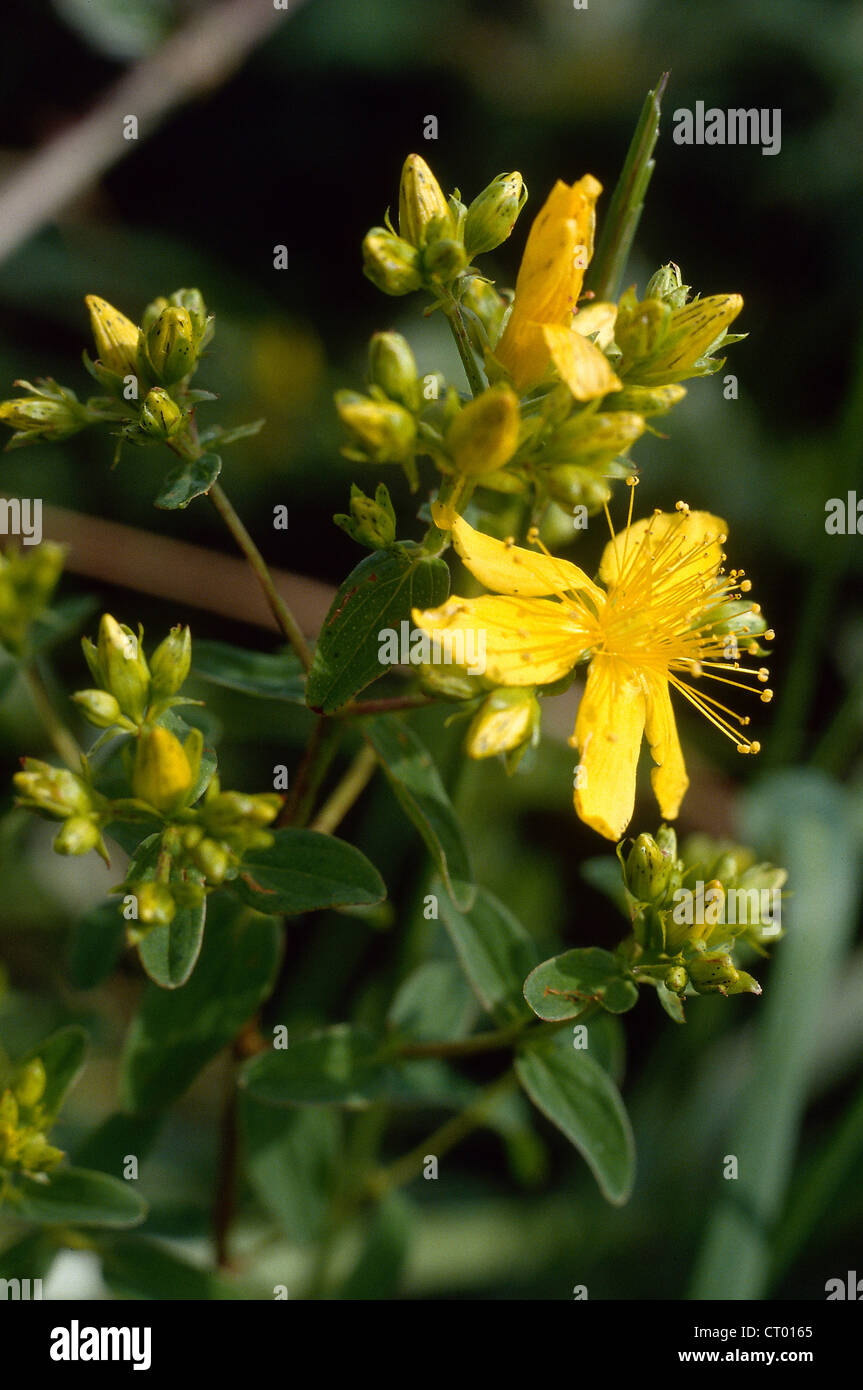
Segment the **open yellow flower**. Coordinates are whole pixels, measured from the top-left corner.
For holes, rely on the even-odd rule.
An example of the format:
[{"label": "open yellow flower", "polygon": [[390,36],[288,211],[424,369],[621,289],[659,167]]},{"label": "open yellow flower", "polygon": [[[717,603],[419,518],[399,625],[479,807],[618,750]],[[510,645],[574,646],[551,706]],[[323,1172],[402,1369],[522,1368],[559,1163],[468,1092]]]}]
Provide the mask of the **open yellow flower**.
[{"label": "open yellow flower", "polygon": [[622,387],[603,352],[586,336],[605,326],[610,313],[613,324],[614,306],[590,306],[590,316],[582,326],[577,317],[573,326],[586,268],[594,251],[595,204],[603,188],[589,173],[571,186],[558,179],[545,204],[531,226],[516,283],[515,297],[509,319],[493,355],[510,375],[517,390],[521,392],[541,382],[552,363],[577,400],[589,401]]},{"label": "open yellow flower", "polygon": [[[579,661],[589,659],[589,670],[571,742],[580,758],[574,781],[575,808],[581,819],[610,840],[622,837],[634,810],[637,764],[643,735],[647,738],[653,760],[652,785],[664,819],[676,818],[688,781],[669,692],[673,686],[744,753],[758,753],[760,745],[738,731],[750,723],[683,677],[705,677],[753,691],[769,678],[765,668],[745,667],[737,657],[736,641],[722,626],[723,606],[737,601],[736,629],[751,652],[758,650],[752,634],[765,630],[758,605],[738,602],[750,586],[740,570],[723,571],[726,522],[708,513],[691,511],[682,502],[675,513],[657,513],[632,524],[631,493],[628,525],[605,546],[596,584],[575,564],[483,535],[444,508],[436,507],[438,525],[450,526],[455,549],[473,575],[493,593],[473,599],[454,597],[437,609],[413,612],[413,620],[423,631],[436,633],[445,654],[449,637],[473,630],[475,643],[485,644],[487,679],[498,686],[535,686],[551,683],[568,674]],[[763,688],[761,701],[769,701],[773,692]]]}]

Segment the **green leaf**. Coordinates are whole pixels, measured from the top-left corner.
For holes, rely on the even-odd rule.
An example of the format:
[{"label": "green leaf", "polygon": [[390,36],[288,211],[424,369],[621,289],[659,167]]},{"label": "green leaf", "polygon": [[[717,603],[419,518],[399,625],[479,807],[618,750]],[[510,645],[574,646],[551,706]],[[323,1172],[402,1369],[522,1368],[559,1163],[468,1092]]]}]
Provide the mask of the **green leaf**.
[{"label": "green leaf", "polygon": [[444,561],[427,555],[414,543],[402,542],[364,557],[339,588],[321,632],[307,684],[307,702],[316,712],[333,713],[367,686],[387,669],[379,661],[380,631],[388,627],[398,632],[400,621],[409,620],[413,608],[435,607],[446,600],[449,590],[449,571]]},{"label": "green leaf", "polygon": [[236,1034],[270,994],[276,975],[281,949],[281,933],[277,920],[240,911],[228,898],[214,898],[204,943],[195,973],[182,989],[170,992],[150,985],[129,1030],[121,1063],[120,1093],[123,1110],[134,1112],[164,1109],[186,1090],[202,1067]]},{"label": "green leaf", "polygon": [[305,705],[305,675],[300,660],[290,648],[276,653],[257,653],[219,641],[196,640],[193,645],[192,673],[206,681],[249,695]]},{"label": "green leaf", "polygon": [[460,910],[437,884],[441,915],[462,966],[482,1005],[502,1025],[530,1016],[523,997],[523,981],[537,960],[536,944],[518,920],[486,889],[478,887],[473,905],[468,912]]},{"label": "green leaf", "polygon": [[111,974],[123,950],[126,925],[117,901],[99,904],[81,917],[74,927],[69,949],[68,966],[71,981],[76,988],[84,990],[95,988]]},{"label": "green leaf", "polygon": [[[170,924],[151,927],[137,946],[141,963],[151,980],[162,988],[173,990],[185,984],[194,969],[202,947],[207,907],[206,895],[199,905],[179,906]],[[155,878],[160,849],[160,834],[155,834],[141,843],[132,858],[126,875],[129,881],[150,881]],[[203,876],[190,867],[179,870],[172,866],[171,882],[191,881],[203,884]]]},{"label": "green leaf", "polygon": [[160,1131],[163,1119],[162,1115],[129,1115],[118,1112],[110,1116],[87,1134],[71,1153],[74,1165],[121,1177],[127,1156],[134,1155],[140,1164],[150,1151]]},{"label": "green leaf", "polygon": [[354,1268],[341,1285],[335,1296],[342,1300],[384,1300],[397,1298],[401,1279],[407,1260],[413,1223],[413,1208],[402,1192],[391,1193],[378,1205],[370,1219],[364,1247]]},{"label": "green leaf", "polygon": [[317,1240],[325,1226],[337,1157],[341,1151],[342,1123],[337,1111],[324,1108],[292,1108],[262,1104],[245,1091],[241,1097],[240,1112],[248,1179],[260,1202],[281,1225],[291,1241],[302,1243]]},{"label": "green leaf", "polygon": [[473,899],[473,871],[463,830],[428,750],[410,727],[403,721],[390,718],[376,718],[363,721],[363,732],[377,754],[384,772],[402,808],[419,831],[450,893],[461,908],[468,909]]},{"label": "green leaf", "polygon": [[213,453],[205,453],[199,459],[181,463],[172,469],[165,475],[162,488],[155,500],[155,506],[165,510],[185,509],[194,498],[206,494],[218,478],[222,465],[220,457]]},{"label": "green leaf", "polygon": [[58,1169],[45,1184],[33,1179],[22,1179],[15,1186],[14,1213],[23,1220],[63,1224],[88,1225],[125,1229],[138,1224],[146,1217],[147,1206],[131,1184],[98,1172],[70,1167]]},{"label": "green leaf", "polygon": [[388,1016],[388,1024],[400,1034],[415,1041],[457,1041],[469,1035],[478,1014],[476,999],[458,963],[454,960],[433,960],[422,963],[403,981],[394,998]]},{"label": "green leaf", "polygon": [[568,950],[540,964],[528,976],[524,983],[524,997],[535,1014],[548,1022],[576,1017],[593,999],[611,1013],[620,1014],[632,1008],[638,1000],[638,987],[623,971],[619,960],[611,953],[596,947]]},{"label": "green leaf", "polygon": [[102,1265],[105,1281],[113,1291],[122,1297],[151,1300],[190,1301],[198,1302],[230,1299],[236,1296],[227,1282],[216,1275],[189,1263],[155,1241],[137,1236],[109,1242],[102,1251]]},{"label": "green leaf", "polygon": [[681,1024],[685,1023],[685,1014],[683,1002],[680,996],[670,991],[661,980],[657,986],[657,996],[662,1007],[669,1017],[676,1023]]},{"label": "green leaf", "polygon": [[88,1036],[84,1029],[77,1025],[69,1025],[59,1029],[30,1050],[16,1062],[16,1067],[36,1058],[42,1059],[46,1074],[46,1087],[41,1102],[45,1114],[53,1120],[59,1112],[67,1094],[82,1071],[88,1043]]},{"label": "green leaf", "polygon": [[428,1104],[460,1107],[474,1098],[476,1090],[435,1060],[396,1061],[387,1045],[365,1030],[347,1025],[338,1025],[283,1049],[261,1053],[244,1067],[241,1083],[255,1099],[274,1106],[329,1105],[361,1106],[377,1101],[411,1105]]},{"label": "green leaf", "polygon": [[515,1062],[517,1075],[527,1094],[540,1111],[559,1128],[585,1159],[606,1199],[617,1206],[625,1203],[631,1194],[635,1168],[635,1148],[629,1119],[620,1095],[612,1080],[588,1051],[573,1048],[567,1036],[560,1035],[523,1049]]},{"label": "green leaf", "polygon": [[244,859],[238,877],[227,885],[244,902],[258,911],[294,915],[310,911],[353,904],[367,905],[379,902],[386,896],[386,888],[378,872],[358,849],[334,837],[306,829],[281,829],[274,832],[274,844],[268,849],[251,851]]}]

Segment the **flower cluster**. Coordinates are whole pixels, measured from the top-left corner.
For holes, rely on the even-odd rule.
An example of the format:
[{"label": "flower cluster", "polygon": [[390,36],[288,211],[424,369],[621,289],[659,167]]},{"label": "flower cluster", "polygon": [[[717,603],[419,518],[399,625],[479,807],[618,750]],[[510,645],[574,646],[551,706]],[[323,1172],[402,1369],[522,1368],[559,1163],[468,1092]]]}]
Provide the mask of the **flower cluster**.
[{"label": "flower cluster", "polygon": [[679,848],[674,830],[663,824],[655,835],[640,834],[626,855],[617,847],[623,873],[625,901],[634,930],[621,951],[636,979],[658,987],[663,1004],[676,1014],[670,995],[762,993],[759,983],[733,959],[736,948],[744,947],[751,954],[766,956],[765,947],[781,938],[781,896],[788,875],[784,869],[757,860],[752,849],[703,835],[692,836]]},{"label": "flower cluster", "polygon": [[54,1118],[45,1113],[43,1102],[47,1079],[42,1059],[34,1058],[19,1066],[0,1092],[0,1199],[5,1194],[9,1172],[18,1172],[30,1176],[48,1172],[63,1158],[63,1152],[46,1141],[46,1132]]},{"label": "flower cluster", "polygon": [[20,549],[12,547],[0,554],[0,645],[17,658],[24,654],[30,641],[33,625],[49,605],[60,577],[64,560],[64,547],[50,542],[45,542],[32,549]]},{"label": "flower cluster", "polygon": [[[108,861],[103,832],[113,821],[147,825],[153,833],[144,843],[147,853],[134,855],[126,879],[115,891],[136,897],[134,919],[145,928],[170,923],[179,907],[199,905],[207,891],[236,876],[245,853],[272,845],[271,826],[280,811],[283,797],[275,793],[249,794],[221,790],[213,755],[205,750],[202,731],[187,726],[173,711],[176,705],[201,703],[179,694],[191,665],[191,639],[188,627],[175,627],[147,658],[140,626],[137,635],[106,613],[101,620],[97,644],[84,637],[84,653],[96,686],[76,692],[72,698],[90,723],[103,731],[76,773],[28,757],[14,779],[20,805],[46,818],[63,821],[53,846],[58,853],[80,855],[95,849]],[[97,788],[94,757],[107,743],[120,737],[123,741],[118,762],[128,795],[111,795]],[[105,778],[116,785],[109,762]]]}]

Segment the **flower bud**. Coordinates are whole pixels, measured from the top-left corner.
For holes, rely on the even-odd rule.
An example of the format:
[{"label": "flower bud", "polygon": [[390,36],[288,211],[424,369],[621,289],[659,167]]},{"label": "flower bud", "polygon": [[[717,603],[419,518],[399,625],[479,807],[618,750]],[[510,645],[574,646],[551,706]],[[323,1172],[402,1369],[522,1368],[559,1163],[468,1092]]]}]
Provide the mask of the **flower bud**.
[{"label": "flower bud", "polygon": [[367,497],[356,484],[351,485],[350,515],[336,514],[333,518],[334,522],[358,543],[374,550],[393,545],[396,534],[396,517],[387,489],[383,483],[377,487],[374,499]]},{"label": "flower bud", "polygon": [[363,242],[363,270],[368,279],[381,291],[392,296],[400,296],[419,289],[423,283],[418,250],[407,241],[384,228],[376,227],[370,230]]},{"label": "flower bud", "polygon": [[640,386],[627,386],[621,391],[614,393],[606,399],[606,406],[611,409],[632,412],[645,418],[666,413],[686,396],[686,388],[679,384],[668,384],[661,386],[650,387]]},{"label": "flower bud", "polygon": [[[460,301],[463,307],[469,311],[466,316],[466,325],[471,342],[476,351],[482,354],[487,347],[493,347],[498,340],[504,315],[507,308],[507,302],[497,291],[491,283],[476,275],[468,277],[461,292]],[[571,398],[568,393],[567,405]]]},{"label": "flower bud", "polygon": [[141,331],[146,335],[163,310],[169,306],[169,300],[164,296],[159,296],[147,305],[141,317]]},{"label": "flower bud", "polygon": [[682,275],[679,267],[674,262],[669,262],[658,270],[650,279],[645,289],[645,299],[657,299],[670,304],[672,308],[680,308],[686,303],[686,299],[691,287],[682,283]]},{"label": "flower bud", "polygon": [[121,377],[138,374],[138,355],[139,333],[138,327],[106,301],[96,295],[87,295],[84,300],[90,312],[92,330],[98,358],[102,365]]},{"label": "flower bud", "polygon": [[153,881],[148,881],[130,886],[137,900],[138,920],[148,926],[169,926],[176,912],[176,903],[171,889],[167,885]]},{"label": "flower bud", "polygon": [[611,487],[607,481],[590,468],[572,464],[560,465],[543,472],[542,476],[551,497],[563,507],[568,509],[584,505],[591,514],[600,510],[611,496]]},{"label": "flower bud", "polygon": [[511,459],[518,447],[520,422],[518,398],[510,387],[502,384],[489,389],[464,406],[455,417],[448,431],[446,441],[457,471],[470,476],[479,476],[497,471]]},{"label": "flower bud", "polygon": [[667,973],[664,980],[664,984],[668,990],[675,994],[682,995],[686,988],[689,978],[686,970],[681,966],[673,966]]},{"label": "flower bud", "polygon": [[151,683],[151,699],[160,699],[174,695],[182,686],[188,676],[191,664],[191,638],[189,626],[176,625],[152,654],[149,663]]},{"label": "flower bud", "polygon": [[500,688],[488,695],[471,722],[466,739],[466,750],[471,758],[480,759],[511,751],[529,742],[537,742],[541,717],[539,703],[532,688]]},{"label": "flower bud", "polygon": [[18,1151],[18,1163],[24,1172],[46,1172],[53,1168],[64,1157],[64,1152],[49,1143],[42,1134],[34,1133],[23,1138]]},{"label": "flower bud", "polygon": [[203,838],[192,852],[192,857],[194,862],[210,883],[217,885],[222,883],[231,865],[231,858],[229,852],[215,840],[210,838]]},{"label": "flower bud", "polygon": [[400,334],[393,332],[380,332],[372,336],[369,352],[370,381],[384,392],[386,396],[411,410],[417,409],[420,401],[420,395],[416,364],[413,353],[406,339]]},{"label": "flower bud", "polygon": [[159,440],[165,440],[176,434],[183,426],[185,418],[182,408],[173,400],[165,389],[160,386],[150,389],[141,406],[138,421],[139,428],[150,437]]},{"label": "flower bud", "polygon": [[403,167],[400,185],[399,202],[399,235],[416,248],[423,246],[430,226],[441,219],[445,225],[452,225],[449,207],[437,180],[427,164],[420,156],[414,154],[408,156]]},{"label": "flower bud", "polygon": [[34,442],[39,439],[50,441],[65,439],[88,424],[84,409],[76,410],[72,401],[43,399],[38,397],[25,397],[3,401],[0,405],[0,422],[15,430],[21,435],[30,437]]},{"label": "flower bud", "polygon": [[206,333],[209,321],[205,303],[200,291],[196,288],[178,290],[170,295],[170,304],[185,309],[190,317],[195,342],[198,347]]},{"label": "flower bud", "polygon": [[37,812],[55,819],[64,819],[71,816],[88,814],[93,807],[89,790],[80,777],[65,769],[59,769],[36,759],[24,758],[23,763],[24,770],[14,775],[13,782],[20,795],[22,804]]},{"label": "flower bud", "polygon": [[90,817],[72,816],[65,820],[53,843],[54,852],[64,855],[84,855],[101,845],[101,832],[98,824]]},{"label": "flower bud", "polygon": [[[664,384],[686,376],[698,374],[697,363],[717,345],[726,334],[728,327],[744,306],[740,294],[724,295],[720,294],[693,301],[673,310],[665,330],[658,341],[647,345],[635,354],[636,358],[650,358],[646,361],[638,361],[628,376],[640,384],[650,386]],[[633,355],[624,346],[618,333],[617,341],[627,356]]]},{"label": "flower bud", "polygon": [[193,370],[197,357],[194,332],[189,312],[184,308],[169,304],[152,324],[146,336],[147,353],[156,378],[165,386],[174,385]]},{"label": "flower bud", "polygon": [[[118,623],[109,613],[101,618],[96,658],[103,685],[115,696],[124,714],[137,723],[141,723],[149,698],[150,678],[141,643],[142,632],[137,636],[127,627]],[[91,660],[91,654],[85,645],[85,655]]]},{"label": "flower bud", "polygon": [[118,701],[110,692],[99,689],[88,689],[77,692],[70,698],[81,707],[83,714],[90,723],[99,728],[108,728],[116,724],[123,718]]},{"label": "flower bud", "polygon": [[400,462],[413,455],[416,435],[416,422],[411,414],[393,402],[380,402],[347,390],[336,392],[335,403],[340,417],[362,448],[361,457],[375,463]]},{"label": "flower bud", "polygon": [[473,699],[486,692],[487,686],[481,678],[472,676],[456,667],[428,663],[421,666],[419,672],[420,683],[424,691],[437,698],[456,701],[463,701]]},{"label": "flower bud", "polygon": [[715,954],[713,955],[695,955],[687,965],[692,983],[697,992],[702,994],[716,992],[726,995],[747,992],[758,994],[762,992],[759,983],[746,972],[737,970],[729,954]]},{"label": "flower bud", "polygon": [[36,1106],[44,1094],[47,1080],[44,1064],[40,1058],[34,1058],[25,1064],[17,1073],[13,1087],[14,1094],[19,1105],[27,1109],[31,1109]]},{"label": "flower bud", "polygon": [[467,258],[463,245],[452,238],[444,237],[435,240],[428,245],[423,254],[423,265],[427,274],[446,285],[462,272],[467,264]]},{"label": "flower bud", "polygon": [[195,777],[185,749],[170,731],[160,726],[150,726],[142,729],[138,739],[132,778],[132,788],[135,796],[164,814],[169,814],[178,808],[194,785]]},{"label": "flower bud", "polygon": [[640,902],[659,903],[664,899],[674,864],[674,857],[668,844],[663,848],[650,834],[642,833],[636,838],[627,857],[625,873],[626,886],[633,897]]},{"label": "flower bud", "polygon": [[632,364],[636,364],[658,352],[667,335],[672,315],[671,306],[658,299],[636,300],[633,292],[629,291],[623,297],[619,306],[615,329],[615,342],[623,354],[623,361],[617,371],[625,370]]},{"label": "flower bud", "polygon": [[527,199],[527,191],[519,172],[498,175],[469,206],[464,229],[465,246],[468,257],[472,260],[475,256],[493,250],[508,238]]},{"label": "flower bud", "polygon": [[579,414],[568,420],[556,430],[540,456],[539,462],[544,465],[550,463],[577,464],[583,467],[603,467],[624,453],[645,431],[645,421],[641,416],[632,412],[617,411],[593,415]]}]

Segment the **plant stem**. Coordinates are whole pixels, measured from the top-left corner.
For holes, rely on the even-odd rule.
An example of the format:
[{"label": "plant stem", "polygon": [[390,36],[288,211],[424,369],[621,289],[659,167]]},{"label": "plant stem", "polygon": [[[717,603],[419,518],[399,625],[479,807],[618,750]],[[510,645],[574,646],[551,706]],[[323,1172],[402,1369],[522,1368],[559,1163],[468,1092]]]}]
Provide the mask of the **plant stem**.
[{"label": "plant stem", "polygon": [[31,661],[22,668],[34,704],[56,752],[70,769],[77,770],[80,766],[80,750],[76,740],[54,707],[50,694],[36,662]]},{"label": "plant stem", "polygon": [[510,1068],[485,1089],[478,1100],[437,1129],[420,1144],[392,1164],[369,1176],[366,1185],[367,1195],[379,1200],[394,1188],[409,1182],[422,1172],[426,1158],[431,1155],[439,1159],[485,1122],[489,1110],[500,1096],[514,1089],[518,1083],[514,1068]]},{"label": "plant stem", "polygon": [[466,1039],[455,1041],[440,1041],[403,1044],[397,1048],[396,1056],[403,1058],[437,1058],[448,1059],[465,1057],[506,1048],[523,1038],[527,1039],[542,1032],[546,1034],[574,1023],[583,1018],[587,1010],[572,1018],[551,1022],[532,1023],[521,1021],[503,1028],[478,1034]]},{"label": "plant stem", "polygon": [[260,584],[272,613],[279,627],[297,654],[307,672],[312,663],[312,653],[295,619],[276,589],[266,563],[248,531],[219,483],[215,482],[210,489],[208,495],[249,563]]},{"label": "plant stem", "polygon": [[460,306],[451,290],[447,288],[442,295],[443,309],[448,321],[463,364],[473,397],[482,394],[485,388],[479,367],[471,345]]},{"label": "plant stem", "polygon": [[356,755],[347,771],[311,824],[310,829],[327,834],[332,834],[370,781],[377,767],[377,756],[371,747],[364,745]]},{"label": "plant stem", "polygon": [[317,792],[335,753],[342,730],[339,723],[322,715],[318,718],[302,759],[289,796],[278,819],[278,826],[302,827],[309,819]]}]

